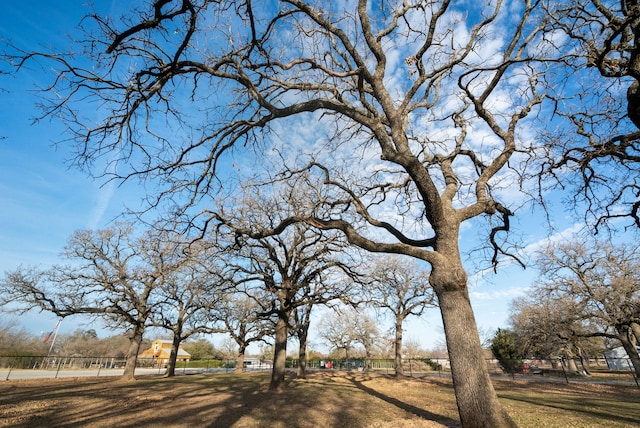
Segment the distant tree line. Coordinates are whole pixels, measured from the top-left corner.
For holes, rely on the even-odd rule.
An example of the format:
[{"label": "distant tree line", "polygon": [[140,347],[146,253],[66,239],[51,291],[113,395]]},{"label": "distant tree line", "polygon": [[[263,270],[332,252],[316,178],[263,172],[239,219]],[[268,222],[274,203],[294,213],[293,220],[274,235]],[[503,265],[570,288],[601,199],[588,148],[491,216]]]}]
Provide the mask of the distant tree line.
[{"label": "distant tree line", "polygon": [[606,240],[582,239],[575,238],[571,241],[552,243],[538,253],[537,266],[541,275],[532,288],[526,295],[513,301],[509,331],[501,331],[494,339],[494,344],[512,339],[517,350],[511,355],[555,360],[566,359],[572,364],[578,359],[582,364],[582,369],[589,374],[589,359],[615,347],[622,346],[629,358],[636,376],[640,376],[640,248],[636,242],[614,245]]},{"label": "distant tree line", "polygon": [[[94,357],[106,356],[120,358],[125,358],[128,348],[128,340],[122,333],[100,339],[94,329],[85,330],[77,329],[70,333],[65,333],[34,335],[19,327],[16,320],[2,322],[0,326],[0,356],[46,356],[51,352],[56,355]],[[151,344],[149,340],[144,344]]]}]

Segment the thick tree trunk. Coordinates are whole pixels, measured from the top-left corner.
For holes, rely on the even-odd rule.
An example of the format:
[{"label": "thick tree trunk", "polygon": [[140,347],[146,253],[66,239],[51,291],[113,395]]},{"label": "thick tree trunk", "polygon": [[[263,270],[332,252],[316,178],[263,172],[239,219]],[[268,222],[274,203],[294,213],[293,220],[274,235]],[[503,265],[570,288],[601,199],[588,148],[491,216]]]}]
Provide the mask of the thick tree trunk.
[{"label": "thick tree trunk", "polygon": [[640,324],[635,322],[631,322],[630,326],[633,333],[634,338],[635,336],[635,342],[637,347],[638,342],[639,344],[640,342]]},{"label": "thick tree trunk", "polygon": [[629,339],[627,332],[623,331],[618,334],[618,336],[621,342],[623,347],[628,355],[636,375],[636,377],[640,377],[640,357],[636,348],[633,343]]},{"label": "thick tree trunk", "polygon": [[246,346],[239,346],[239,349],[236,361],[235,373],[239,373],[237,374],[243,373],[244,367],[244,363],[246,348]]},{"label": "thick tree trunk", "polygon": [[180,339],[179,336],[174,334],[172,344],[171,352],[168,364],[166,373],[165,377],[171,377],[175,376],[175,371],[177,359],[177,355],[180,343]]},{"label": "thick tree trunk", "polygon": [[284,384],[286,368],[286,354],[288,334],[288,319],[284,319],[289,314],[283,314],[278,319],[275,332],[274,357],[271,380],[269,388],[271,390],[281,389]]},{"label": "thick tree trunk", "polygon": [[306,379],[307,354],[306,352],[307,342],[307,338],[308,334],[307,330],[304,329],[299,332],[299,338],[298,336],[300,346],[299,351],[299,361],[297,371],[297,379]]},{"label": "thick tree trunk", "polygon": [[567,371],[571,373],[574,373],[578,371],[577,369],[577,365],[576,364],[573,356],[570,356],[565,360],[566,362]]},{"label": "thick tree trunk", "polygon": [[589,358],[585,355],[584,351],[580,348],[578,348],[578,353],[580,360],[581,365],[583,369],[584,373],[590,376],[591,375],[590,364]]},{"label": "thick tree trunk", "polygon": [[124,372],[120,380],[135,380],[135,367],[136,369],[138,355],[142,341],[144,330],[143,328],[136,328],[134,330],[129,338],[129,344],[126,361]]},{"label": "thick tree trunk", "polygon": [[497,395],[490,380],[488,371],[483,356],[483,352],[472,309],[470,303],[465,280],[462,288],[459,283],[455,288],[451,282],[445,286],[441,284],[436,289],[443,321],[459,413],[463,428],[493,428],[512,427],[516,426],[498,400]]},{"label": "thick tree trunk", "polygon": [[403,325],[402,319],[396,318],[395,329],[395,353],[394,357],[395,371],[395,377],[403,377],[404,373],[402,355],[403,338],[402,323]]}]

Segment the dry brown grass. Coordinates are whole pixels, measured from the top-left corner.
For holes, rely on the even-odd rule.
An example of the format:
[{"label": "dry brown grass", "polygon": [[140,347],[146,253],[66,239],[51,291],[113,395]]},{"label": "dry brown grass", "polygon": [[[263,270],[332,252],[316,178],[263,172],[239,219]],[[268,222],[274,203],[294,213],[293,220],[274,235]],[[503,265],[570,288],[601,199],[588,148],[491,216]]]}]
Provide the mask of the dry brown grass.
[{"label": "dry brown grass", "polygon": [[[307,380],[288,379],[285,390],[276,393],[268,391],[269,374],[259,373],[179,376],[174,378],[146,377],[127,383],[100,378],[16,381],[0,382],[0,427],[284,427],[378,427],[382,428],[459,427],[456,405],[451,384],[447,379],[429,378],[396,380],[385,375],[361,373],[319,372],[310,375]],[[496,388],[504,404],[517,422],[524,427],[623,427],[640,426],[640,391],[634,387],[618,387],[575,384],[570,385],[505,381],[496,383]]]}]

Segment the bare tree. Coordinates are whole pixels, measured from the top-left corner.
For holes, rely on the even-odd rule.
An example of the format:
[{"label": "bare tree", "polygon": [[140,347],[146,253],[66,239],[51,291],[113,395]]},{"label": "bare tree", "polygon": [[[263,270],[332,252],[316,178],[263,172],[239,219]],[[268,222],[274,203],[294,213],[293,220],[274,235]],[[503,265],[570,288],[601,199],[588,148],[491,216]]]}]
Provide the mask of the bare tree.
[{"label": "bare tree", "polygon": [[585,337],[607,337],[619,340],[630,358],[636,372],[640,376],[640,357],[635,345],[640,328],[640,260],[637,245],[613,245],[596,241],[587,243],[568,243],[552,245],[541,254],[538,262],[544,281],[540,286],[542,292],[548,293],[556,300],[567,300],[573,303],[570,317],[584,321],[580,325],[585,331],[573,331],[574,335]]},{"label": "bare tree", "polygon": [[319,326],[319,336],[334,349],[344,351],[348,367],[350,367],[349,359],[355,357],[354,351],[359,344],[364,350],[364,358],[370,359],[374,348],[380,338],[380,333],[375,319],[363,310],[357,310],[350,306],[344,307],[335,307],[330,316],[325,316]]},{"label": "bare tree", "polygon": [[349,351],[355,347],[357,341],[351,327],[355,322],[353,313],[343,308],[335,308],[331,315],[324,316],[318,326],[318,335],[330,346],[332,350],[344,350],[345,359],[349,359]]},{"label": "bare tree", "polygon": [[573,302],[567,299],[558,302],[538,290],[534,290],[530,297],[515,299],[511,305],[510,324],[514,333],[517,337],[525,355],[540,358],[556,358],[560,356],[565,356],[563,350],[571,346],[571,341],[574,336],[572,332],[581,328],[581,320],[575,317]]},{"label": "bare tree", "polygon": [[360,290],[354,285],[358,282],[354,280],[356,276],[352,270],[349,275],[327,276],[321,280],[311,282],[300,289],[298,294],[301,305],[297,307],[292,312],[290,323],[290,335],[297,338],[299,346],[298,353],[298,364],[296,378],[301,379],[306,378],[307,352],[309,333],[311,326],[311,316],[314,309],[319,305],[331,307],[339,302],[352,302],[355,294]]},{"label": "bare tree", "polygon": [[417,263],[411,259],[404,260],[398,256],[378,259],[375,270],[371,273],[372,281],[366,288],[370,298],[370,304],[389,312],[393,315],[395,336],[394,343],[394,354],[396,377],[404,376],[403,363],[403,324],[408,316],[420,316],[427,307],[435,307],[436,305],[434,293],[429,283],[429,276],[427,271],[421,270]]},{"label": "bare tree", "polygon": [[365,359],[370,360],[373,356],[374,350],[381,338],[380,332],[378,326],[378,321],[372,316],[365,311],[362,310],[355,313],[356,316],[351,320],[356,321],[350,324],[351,334],[355,341],[364,347]]},{"label": "bare tree", "polygon": [[548,131],[540,134],[549,156],[545,169],[556,179],[559,186],[565,188],[571,183],[577,187],[571,204],[585,216],[585,220],[596,227],[616,225],[615,220],[627,219],[640,228],[640,211],[638,164],[640,159],[640,7],[636,0],[562,0],[547,3],[547,37],[566,53],[565,60],[557,63],[544,77],[550,89],[550,96],[556,99],[554,114],[559,120],[548,120]]},{"label": "bare tree", "polygon": [[[274,348],[274,360],[270,389],[282,388],[285,376],[287,344],[295,312],[300,307],[310,308],[313,304],[324,303],[341,297],[346,294],[348,283],[341,274],[350,272],[349,266],[342,261],[345,242],[333,233],[319,232],[299,222],[276,235],[254,239],[244,239],[237,253],[237,260],[227,262],[236,272],[236,282],[246,283],[245,292],[263,305],[265,316],[274,316],[276,320]],[[270,205],[262,206],[260,199],[252,202],[236,221],[246,224],[260,224],[278,221],[280,213],[269,209]],[[244,233],[242,228],[233,227],[234,233]]]},{"label": "bare tree", "polygon": [[0,317],[0,355],[27,355],[31,354],[42,355],[46,355],[49,345],[45,343],[41,337],[36,337],[30,334],[25,330],[20,328],[16,319]]},{"label": "bare tree", "polygon": [[231,340],[229,343],[235,343],[237,351],[234,354],[236,361],[236,373],[242,373],[244,368],[244,362],[246,350],[251,343],[264,341],[266,337],[273,335],[273,323],[264,317],[264,308],[254,299],[242,293],[227,293],[213,315],[223,327],[219,328],[217,332],[223,332],[229,335]]},{"label": "bare tree", "polygon": [[166,254],[158,250],[161,245],[149,235],[136,237],[131,225],[127,223],[119,223],[111,228],[97,231],[85,230],[75,232],[70,238],[63,254],[71,263],[67,265],[57,265],[45,271],[21,268],[5,274],[5,278],[0,284],[3,302],[16,302],[19,306],[17,310],[25,312],[34,308],[51,312],[61,317],[83,314],[103,319],[110,329],[126,329],[129,340],[129,346],[123,379],[133,379],[138,354],[146,327],[150,324],[152,314],[157,303],[154,293],[160,287],[164,277],[169,273],[170,266],[164,263]]},{"label": "bare tree", "polygon": [[579,357],[583,369],[586,373],[590,372],[588,361],[590,356],[601,354],[605,349],[602,337],[592,336],[593,332],[602,331],[600,326],[585,318],[583,310],[579,303],[566,296],[558,296],[550,295],[546,290],[534,288],[533,294],[527,298],[516,299],[512,304],[512,311],[510,317],[510,323],[525,356],[548,359],[555,365],[558,360],[566,361],[569,370],[576,371],[575,359]]},{"label": "bare tree", "polygon": [[427,355],[427,351],[423,348],[420,342],[413,338],[408,339],[403,341],[403,354],[407,356],[407,357],[411,359],[415,359],[424,358],[425,355]]},{"label": "bare tree", "polygon": [[[179,213],[189,215],[182,202],[196,204],[212,196],[221,184],[216,175],[232,147],[262,147],[282,139],[293,143],[316,121],[327,126],[306,141],[302,152],[310,153],[313,160],[298,158],[320,171],[327,193],[320,191],[319,208],[304,219],[320,229],[342,229],[351,243],[369,251],[405,254],[431,264],[430,283],[437,294],[444,323],[461,421],[464,426],[510,426],[514,424],[499,403],[483,361],[458,243],[461,225],[478,217],[491,220],[486,240],[494,246],[494,263],[506,252],[500,233],[508,231],[511,212],[499,191],[509,161],[517,151],[522,122],[544,99],[537,86],[544,67],[536,67],[537,45],[548,46],[530,20],[541,1],[528,0],[503,7],[503,0],[471,3],[463,12],[451,0],[357,2],[339,6],[330,2],[282,0],[268,6],[249,1],[158,0],[118,20],[96,15],[85,21],[86,43],[72,56],[55,52],[17,54],[19,67],[31,60],[49,60],[58,73],[52,86],[56,95],[45,108],[44,114],[65,119],[77,144],[77,163],[85,166],[106,155],[120,167],[104,172],[126,180],[139,176],[161,180],[166,185],[150,197],[152,206],[165,199],[180,204]],[[87,100],[100,103],[99,119],[81,113]],[[298,153],[287,146],[288,162]],[[199,106],[195,111],[184,107],[181,102]],[[364,224],[372,233],[357,233]],[[349,166],[344,175],[338,167]]]},{"label": "bare tree", "polygon": [[209,333],[216,330],[213,325],[215,320],[210,317],[222,300],[226,289],[230,287],[223,278],[222,273],[223,269],[215,247],[204,241],[192,242],[188,238],[161,232],[157,239],[165,243],[164,250],[174,267],[165,277],[157,291],[158,304],[152,318],[152,324],[169,330],[172,334],[172,346],[166,373],[168,377],[174,376],[179,346],[185,339],[203,333]]}]

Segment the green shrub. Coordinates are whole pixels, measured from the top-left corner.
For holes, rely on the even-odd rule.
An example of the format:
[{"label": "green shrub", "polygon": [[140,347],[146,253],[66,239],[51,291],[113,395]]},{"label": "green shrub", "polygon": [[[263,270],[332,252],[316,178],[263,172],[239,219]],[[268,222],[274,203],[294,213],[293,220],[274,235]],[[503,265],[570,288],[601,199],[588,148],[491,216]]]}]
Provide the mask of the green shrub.
[{"label": "green shrub", "polygon": [[521,351],[516,342],[515,338],[509,330],[498,329],[492,341],[491,349],[495,357],[498,361],[501,367],[505,373],[512,374],[521,371],[523,364],[523,356]]}]

